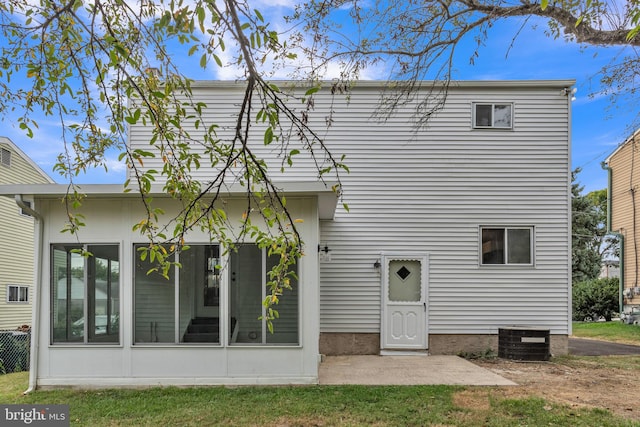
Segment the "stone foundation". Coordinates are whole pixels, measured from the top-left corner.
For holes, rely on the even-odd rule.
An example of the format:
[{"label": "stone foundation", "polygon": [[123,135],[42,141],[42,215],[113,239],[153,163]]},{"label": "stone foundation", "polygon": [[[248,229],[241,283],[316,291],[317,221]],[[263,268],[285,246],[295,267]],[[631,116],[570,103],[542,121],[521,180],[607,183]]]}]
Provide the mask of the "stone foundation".
[{"label": "stone foundation", "polygon": [[[498,350],[498,335],[478,335],[474,334],[462,335],[442,335],[430,334],[428,354],[441,355],[457,355],[461,353],[472,353],[481,354],[491,349],[497,356]],[[345,355],[374,355],[380,353],[380,334],[334,333],[320,333],[320,353],[328,356]],[[568,335],[550,335],[550,351],[553,356],[568,355]]]}]

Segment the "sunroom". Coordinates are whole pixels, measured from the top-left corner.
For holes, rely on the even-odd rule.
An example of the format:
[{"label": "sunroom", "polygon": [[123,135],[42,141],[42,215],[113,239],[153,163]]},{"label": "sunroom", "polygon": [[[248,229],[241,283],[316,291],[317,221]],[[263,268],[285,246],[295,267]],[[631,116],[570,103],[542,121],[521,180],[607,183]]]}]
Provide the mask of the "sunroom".
[{"label": "sunroom", "polygon": [[[251,241],[238,242],[235,250],[227,251],[202,231],[190,231],[184,239],[188,249],[172,256],[181,267],[172,267],[166,277],[154,272],[148,259],[141,259],[140,250],[148,243],[131,228],[144,209],[135,195],[124,194],[120,185],[86,185],[82,189],[86,196],[80,209],[86,224],[76,235],[62,233],[67,213],[65,205],[59,201],[68,188],[63,185],[29,186],[3,186],[0,194],[17,197],[19,205],[26,200],[31,202],[31,214],[37,218],[37,278],[30,386],[131,386],[161,384],[187,385],[204,384],[282,384],[317,382],[319,355],[319,276],[317,252],[320,220],[333,218],[337,199],[329,184],[281,183],[281,190],[287,197],[287,208],[298,221],[297,228],[304,243],[305,253],[296,263],[292,289],[281,296],[272,333],[268,328],[262,302],[267,293],[268,272],[277,260]],[[225,196],[225,209],[229,218],[241,218],[245,207],[240,189]],[[157,193],[155,203],[169,216],[179,208],[176,202]]]}]

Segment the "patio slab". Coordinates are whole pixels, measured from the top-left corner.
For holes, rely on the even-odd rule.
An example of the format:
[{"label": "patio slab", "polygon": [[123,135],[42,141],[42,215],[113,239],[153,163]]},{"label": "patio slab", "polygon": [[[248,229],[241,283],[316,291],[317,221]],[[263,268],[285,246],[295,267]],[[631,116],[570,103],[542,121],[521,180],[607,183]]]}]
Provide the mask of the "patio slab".
[{"label": "patio slab", "polygon": [[420,356],[410,355],[393,356],[360,355],[356,356],[326,356],[320,365],[319,372],[319,384],[324,385],[466,385],[491,386],[512,386],[517,384],[494,373],[457,356],[429,355]]}]

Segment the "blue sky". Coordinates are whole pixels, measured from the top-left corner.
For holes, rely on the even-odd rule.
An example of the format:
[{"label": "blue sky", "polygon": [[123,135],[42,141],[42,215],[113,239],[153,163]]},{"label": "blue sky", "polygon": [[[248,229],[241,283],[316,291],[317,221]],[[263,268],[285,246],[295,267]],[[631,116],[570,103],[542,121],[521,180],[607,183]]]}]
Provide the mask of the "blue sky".
[{"label": "blue sky", "polygon": [[[632,133],[631,124],[637,123],[638,109],[632,102],[627,103],[620,100],[612,107],[608,99],[597,95],[600,69],[623,53],[622,48],[599,48],[589,47],[582,49],[577,44],[549,38],[544,34],[545,24],[540,20],[536,29],[529,25],[521,32],[513,44],[512,39],[521,24],[517,21],[504,21],[490,29],[489,40],[472,67],[469,63],[470,50],[463,45],[459,51],[454,78],[467,80],[576,79],[576,99],[572,104],[572,168],[580,167],[583,171],[579,176],[580,183],[585,186],[585,192],[607,187],[607,174],[599,165],[612,151]],[[10,117],[5,122],[1,134],[12,140],[56,181],[64,183],[64,179],[51,170],[61,149],[59,124],[51,117],[40,120],[40,131],[31,139],[26,137]],[[125,166],[116,160],[118,153],[111,153],[108,173],[101,169],[89,171],[75,180],[79,183],[122,183],[125,179]],[[260,9],[270,11],[272,21],[276,21],[289,10],[289,0],[280,0]],[[212,68],[208,74],[201,74],[197,78],[229,79],[234,77],[233,70],[221,72]],[[373,69],[366,72],[367,78],[386,79],[385,69]]]}]

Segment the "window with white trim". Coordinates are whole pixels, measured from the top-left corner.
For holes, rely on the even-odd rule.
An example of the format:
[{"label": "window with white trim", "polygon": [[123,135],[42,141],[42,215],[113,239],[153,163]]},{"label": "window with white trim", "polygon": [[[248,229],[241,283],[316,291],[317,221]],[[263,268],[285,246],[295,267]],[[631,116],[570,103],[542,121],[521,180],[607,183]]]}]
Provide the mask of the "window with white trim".
[{"label": "window with white trim", "polygon": [[29,303],[29,286],[17,285],[7,285],[7,303]]},{"label": "window with white trim", "polygon": [[533,265],[533,227],[481,227],[481,265]]},{"label": "window with white trim", "polygon": [[509,103],[473,103],[473,128],[486,128],[509,129],[513,128],[513,104]]},{"label": "window with white trim", "polygon": [[0,164],[5,165],[3,166],[10,167],[11,165],[11,151],[8,150],[3,148],[0,148]]},{"label": "window with white trim", "polygon": [[80,245],[76,244],[53,244],[51,248],[51,344],[68,343],[97,344],[118,344],[120,340],[120,279],[119,246],[115,244]]}]

